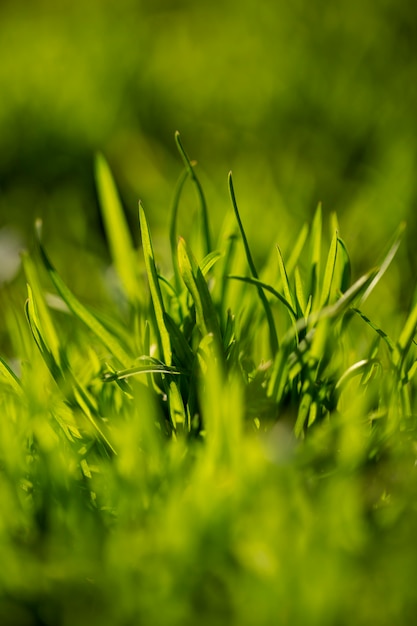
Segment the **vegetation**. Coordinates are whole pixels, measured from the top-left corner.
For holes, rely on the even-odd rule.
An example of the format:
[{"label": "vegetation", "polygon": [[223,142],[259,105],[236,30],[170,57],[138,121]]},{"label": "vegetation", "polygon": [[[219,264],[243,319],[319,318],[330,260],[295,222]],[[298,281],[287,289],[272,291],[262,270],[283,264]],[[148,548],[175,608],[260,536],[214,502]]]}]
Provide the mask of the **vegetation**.
[{"label": "vegetation", "polygon": [[[163,273],[153,244],[147,208],[139,204],[140,250],[136,248],[107,161],[98,154],[95,171],[103,221],[115,274],[107,277],[107,310],[84,304],[73,291],[70,270],[65,281],[45,245],[40,221],[36,226],[36,246],[22,257],[28,293],[25,310],[5,303],[5,317],[15,360],[0,359],[0,493],[2,508],[0,527],[0,622],[8,625],[221,624],[409,624],[415,613],[416,438],[415,345],[417,306],[412,307],[392,336],[370,319],[365,307],[368,297],[378,291],[401,243],[402,225],[373,269],[352,277],[351,261],[335,215],[324,228],[320,205],[310,225],[300,226],[298,236],[277,244],[260,268],[242,220],[231,173],[228,178],[231,208],[220,232],[214,235],[202,185],[177,133],[176,142],[184,167],[173,196],[169,229],[171,269]],[[184,232],[181,219],[182,197],[189,185],[196,189],[193,227]]]}]

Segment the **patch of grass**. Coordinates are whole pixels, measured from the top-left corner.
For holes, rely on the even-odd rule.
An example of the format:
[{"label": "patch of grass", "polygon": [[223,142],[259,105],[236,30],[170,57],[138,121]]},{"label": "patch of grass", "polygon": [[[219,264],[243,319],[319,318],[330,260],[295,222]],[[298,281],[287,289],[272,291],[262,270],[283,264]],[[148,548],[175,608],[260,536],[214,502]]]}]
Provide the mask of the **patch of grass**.
[{"label": "patch of grass", "polygon": [[[415,396],[417,305],[410,311],[397,337],[389,337],[364,311],[365,302],[395,257],[404,229],[400,228],[378,263],[364,275],[351,279],[351,262],[335,216],[331,216],[328,240],[319,205],[311,225],[302,228],[287,259],[277,245],[275,267],[256,268],[230,176],[231,214],[216,244],[209,227],[209,212],[196,171],[177,134],[176,140],[185,168],[175,192],[169,230],[172,261],[172,275],[161,275],[152,242],[147,209],[139,204],[141,251],[134,248],[109,167],[101,154],[96,159],[96,174],[107,238],[120,285],[114,307],[106,313],[86,307],[65,283],[46,251],[38,224],[37,249],[23,258],[28,288],[26,319],[9,313],[9,332],[18,360],[13,366],[0,358],[0,491],[2,502],[0,553],[4,566],[0,575],[0,618],[4,624],[195,624],[369,624],[409,623],[416,604],[412,580],[417,573],[413,533],[417,520],[415,506],[416,403]],[[200,232],[188,238],[177,221],[182,190],[188,179],[196,188]]]}]

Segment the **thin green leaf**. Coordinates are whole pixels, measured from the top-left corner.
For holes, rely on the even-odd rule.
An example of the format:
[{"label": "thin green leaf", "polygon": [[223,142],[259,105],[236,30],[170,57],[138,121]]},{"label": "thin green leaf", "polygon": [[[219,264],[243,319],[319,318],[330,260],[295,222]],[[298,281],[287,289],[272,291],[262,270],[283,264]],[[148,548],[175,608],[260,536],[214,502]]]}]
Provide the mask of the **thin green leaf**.
[{"label": "thin green leaf", "polygon": [[102,377],[103,382],[110,382],[116,380],[125,379],[138,374],[147,374],[154,373],[175,375],[179,375],[183,372],[174,367],[169,367],[162,364],[150,364],[148,365],[140,365],[130,368],[113,372],[105,372]]},{"label": "thin green leaf", "polygon": [[209,254],[212,249],[210,232],[208,218],[208,212],[204,193],[199,180],[195,173],[195,170],[184,148],[180,137],[180,133],[176,130],[175,136],[175,140],[180,154],[191,178],[195,186],[200,203],[200,207],[202,219],[204,250],[204,255]]},{"label": "thin green leaf", "polygon": [[284,294],[285,298],[290,305],[293,312],[295,308],[292,296],[290,287],[287,273],[281,251],[278,245],[276,247],[278,254],[278,261],[281,280],[283,286]]},{"label": "thin green leaf", "polygon": [[399,226],[394,236],[394,240],[387,253],[383,259],[381,263],[377,272],[372,281],[364,293],[361,298],[358,305],[362,305],[363,303],[374,289],[385,273],[395,256],[397,252],[400,245],[405,228],[405,224],[404,223]]},{"label": "thin green leaf", "polygon": [[[22,262],[27,282],[30,287],[30,298],[32,303],[36,299],[36,310],[32,308],[32,316],[36,321],[37,327],[41,327],[45,342],[56,363],[60,364],[60,344],[45,298],[40,282],[37,270],[31,258],[27,253],[22,253]],[[37,232],[40,234],[41,223],[37,222]]]},{"label": "thin green leaf", "polygon": [[160,341],[163,358],[167,365],[171,365],[172,354],[169,334],[166,328],[164,318],[164,305],[156,268],[154,254],[150,232],[145,213],[141,203],[139,203],[139,215],[145,264],[156,322]]},{"label": "thin green leaf", "polygon": [[292,305],[288,302],[284,296],[271,286],[255,278],[249,277],[229,275],[228,278],[234,280],[238,280],[250,284],[252,284],[269,292],[279,300],[289,311],[293,318],[297,318],[296,313]]},{"label": "thin green leaf", "polygon": [[317,299],[318,295],[321,258],[322,227],[322,208],[320,202],[313,219],[311,231],[311,260],[310,289],[313,299],[313,304]]},{"label": "thin green leaf", "polygon": [[336,262],[338,242],[338,235],[336,230],[332,239],[328,255],[324,276],[320,302],[320,308],[326,306],[329,302],[331,291]]},{"label": "thin green leaf", "polygon": [[414,337],[416,333],[417,323],[417,303],[413,308],[410,314],[407,319],[402,331],[398,340],[398,346],[403,356],[407,353],[413,341]]},{"label": "thin green leaf", "polygon": [[294,271],[295,287],[295,291],[297,307],[299,309],[301,316],[306,316],[306,305],[303,287],[300,272],[298,266],[296,266]]},{"label": "thin green leaf", "polygon": [[211,332],[220,346],[220,331],[216,313],[211,298],[208,287],[201,270],[188,248],[184,239],[180,238],[178,246],[178,252],[179,266],[182,278],[193,299],[196,312],[196,323],[203,337]]},{"label": "thin green leaf", "polygon": [[[229,190],[233,207],[243,243],[248,264],[253,278],[258,280],[259,278],[252,256],[244,228],[240,216],[235,195],[232,177],[232,173],[229,171],[228,183],[229,181]],[[277,333],[271,309],[262,287],[258,284],[258,293],[264,308],[269,330],[270,350],[274,356],[278,350],[279,345]]]},{"label": "thin green leaf", "polygon": [[189,175],[189,167],[187,166],[185,170],[181,174],[178,180],[175,190],[172,204],[170,222],[169,234],[171,253],[175,284],[176,290],[179,291],[181,287],[181,279],[178,265],[177,246],[178,242],[177,225],[178,209],[181,196],[184,185]]},{"label": "thin green leaf", "polygon": [[18,378],[3,358],[0,355],[0,373],[5,379],[13,391],[14,392],[19,395],[22,395],[22,389],[21,384]]},{"label": "thin green leaf", "polygon": [[131,358],[125,351],[117,340],[100,322],[75,296],[66,285],[57,272],[48,257],[39,239],[39,245],[41,254],[44,264],[55,287],[59,294],[73,314],[85,324],[119,362],[123,367],[131,362]]},{"label": "thin green leaf", "polygon": [[308,224],[304,224],[300,231],[300,232],[295,243],[292,247],[291,252],[286,265],[287,273],[290,277],[298,261],[301,253],[305,244],[308,235],[309,229]]},{"label": "thin green leaf", "polygon": [[102,154],[98,153],[95,160],[95,174],[102,215],[112,257],[116,270],[129,301],[133,303],[138,302],[140,293],[137,275],[137,259],[131,236],[113,177],[107,162]]}]

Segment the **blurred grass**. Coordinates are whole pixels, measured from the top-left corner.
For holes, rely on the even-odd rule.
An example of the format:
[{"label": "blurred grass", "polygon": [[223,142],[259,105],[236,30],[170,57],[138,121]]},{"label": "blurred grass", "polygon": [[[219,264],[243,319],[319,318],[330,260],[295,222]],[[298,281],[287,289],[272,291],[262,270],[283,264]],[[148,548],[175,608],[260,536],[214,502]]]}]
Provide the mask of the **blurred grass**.
[{"label": "blurred grass", "polygon": [[[217,200],[229,168],[244,181],[243,195],[264,209],[264,224],[258,228],[261,243],[276,211],[312,212],[319,199],[329,209],[349,213],[348,224],[357,236],[360,250],[372,231],[371,244],[411,212],[417,198],[414,179],[417,90],[417,63],[414,52],[417,31],[414,4],[404,0],[340,0],[334,3],[232,0],[210,2],[106,0],[81,3],[39,1],[2,3],[0,11],[0,92],[0,147],[1,221],[18,221],[26,230],[38,213],[49,216],[55,230],[79,243],[98,228],[91,177],[92,153],[99,148],[108,156],[128,202],[139,194],[145,202],[152,197],[154,206],[166,207],[175,150],[171,136],[178,128],[214,183]],[[162,226],[163,216],[161,208],[154,220]]]}]

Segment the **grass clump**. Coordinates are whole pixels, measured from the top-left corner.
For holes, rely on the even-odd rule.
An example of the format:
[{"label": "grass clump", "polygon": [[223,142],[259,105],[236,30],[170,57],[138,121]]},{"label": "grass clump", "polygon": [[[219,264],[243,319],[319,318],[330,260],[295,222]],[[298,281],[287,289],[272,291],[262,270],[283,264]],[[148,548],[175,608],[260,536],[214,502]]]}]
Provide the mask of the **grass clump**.
[{"label": "grass clump", "polygon": [[[0,486],[3,509],[0,530],[0,553],[5,566],[0,577],[0,619],[6,624],[195,624],[329,624],[407,623],[416,606],[412,581],[417,569],[411,542],[415,522],[415,343],[417,307],[412,308],[397,337],[391,338],[364,313],[364,304],[393,260],[401,240],[401,227],[374,269],[352,280],[350,259],[335,216],[331,216],[327,244],[320,205],[310,226],[304,225],[288,254],[277,247],[263,268],[257,269],[239,211],[231,173],[228,180],[234,221],[228,216],[216,246],[209,228],[209,212],[195,168],[177,135],[177,144],[185,167],[175,191],[169,228],[172,262],[171,275],[160,275],[146,209],[140,204],[141,253],[134,246],[110,170],[102,154],[96,158],[96,179],[109,246],[119,282],[118,296],[107,314],[84,305],[63,280],[43,245],[41,225],[37,224],[37,250],[22,257],[28,288],[25,321],[11,309],[8,328],[20,366],[0,360],[1,409]],[[178,218],[181,192],[188,179],[195,187],[198,206],[198,228],[190,234],[180,233]]]}]

